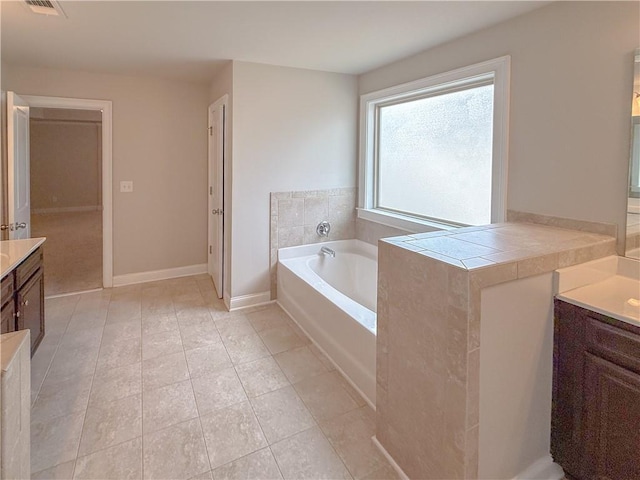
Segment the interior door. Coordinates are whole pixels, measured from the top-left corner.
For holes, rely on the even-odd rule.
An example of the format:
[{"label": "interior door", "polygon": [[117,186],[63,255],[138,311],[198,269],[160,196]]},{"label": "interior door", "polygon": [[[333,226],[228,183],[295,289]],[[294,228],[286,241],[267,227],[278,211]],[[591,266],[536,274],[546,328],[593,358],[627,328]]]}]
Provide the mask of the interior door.
[{"label": "interior door", "polygon": [[212,278],[218,298],[222,298],[223,292],[223,211],[224,207],[223,201],[225,134],[225,104],[222,100],[209,106],[209,134],[208,138],[209,176],[209,200],[208,205],[209,209],[208,234],[208,271]]},{"label": "interior door", "polygon": [[13,92],[7,92],[7,145],[8,175],[7,179],[8,189],[8,209],[9,239],[23,239],[30,238],[30,186],[29,153],[29,105]]}]

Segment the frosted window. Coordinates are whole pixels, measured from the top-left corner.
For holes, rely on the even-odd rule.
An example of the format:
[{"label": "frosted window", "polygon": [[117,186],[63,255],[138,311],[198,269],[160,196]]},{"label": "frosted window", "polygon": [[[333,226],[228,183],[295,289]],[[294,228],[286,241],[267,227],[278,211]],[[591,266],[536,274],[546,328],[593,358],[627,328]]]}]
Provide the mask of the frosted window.
[{"label": "frosted window", "polygon": [[467,225],[491,224],[493,115],[494,86],[490,84],[385,106],[378,106],[377,208]]}]

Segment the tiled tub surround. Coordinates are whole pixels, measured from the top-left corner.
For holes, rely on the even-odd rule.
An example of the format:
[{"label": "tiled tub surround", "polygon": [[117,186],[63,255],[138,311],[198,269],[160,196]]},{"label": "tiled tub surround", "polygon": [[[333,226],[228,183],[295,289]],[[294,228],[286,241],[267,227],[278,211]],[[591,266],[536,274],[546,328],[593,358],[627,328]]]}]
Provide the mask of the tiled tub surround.
[{"label": "tiled tub surround", "polygon": [[[280,192],[271,192],[270,197],[270,262],[271,296],[272,301],[277,297],[277,252],[280,248],[317,243],[326,241],[351,239],[355,238],[355,224],[356,188],[348,187],[323,190]],[[321,237],[317,235],[316,228],[319,223],[326,220],[331,223],[331,229],[328,237]]]},{"label": "tiled tub surround", "polygon": [[378,317],[377,344],[376,438],[409,478],[478,478],[480,426],[480,374],[481,292],[491,286],[547,274],[560,267],[568,266],[615,253],[616,241],[614,237],[540,225],[520,223],[463,228],[452,232],[437,232],[384,239],[379,244]]},{"label": "tiled tub surround", "polygon": [[47,300],[48,332],[32,362],[32,478],[213,479],[396,478],[394,472],[370,441],[375,429],[375,414],[276,304],[229,313],[215,296],[211,280],[205,275],[117,288]]}]

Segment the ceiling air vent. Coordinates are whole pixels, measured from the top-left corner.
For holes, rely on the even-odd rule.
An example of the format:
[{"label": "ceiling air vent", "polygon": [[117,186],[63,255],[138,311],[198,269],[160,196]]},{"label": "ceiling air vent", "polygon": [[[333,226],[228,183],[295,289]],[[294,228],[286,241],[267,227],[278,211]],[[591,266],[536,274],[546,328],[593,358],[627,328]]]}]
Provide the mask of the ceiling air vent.
[{"label": "ceiling air vent", "polygon": [[59,16],[66,17],[64,12],[59,4],[56,0],[24,0],[26,5],[33,13],[45,15]]}]

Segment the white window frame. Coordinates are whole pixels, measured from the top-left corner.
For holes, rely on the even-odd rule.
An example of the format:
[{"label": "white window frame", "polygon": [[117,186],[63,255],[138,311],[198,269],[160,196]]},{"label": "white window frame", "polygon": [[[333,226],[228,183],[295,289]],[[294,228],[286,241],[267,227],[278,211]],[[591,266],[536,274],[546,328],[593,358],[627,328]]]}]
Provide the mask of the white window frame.
[{"label": "white window frame", "polygon": [[376,161],[375,156],[376,130],[376,110],[378,105],[388,102],[430,93],[469,83],[470,79],[493,74],[494,95],[492,181],[491,212],[491,223],[505,222],[507,186],[510,67],[510,56],[503,56],[495,59],[362,95],[360,99],[360,144],[358,217],[363,219],[413,232],[424,231],[424,227],[448,230],[461,227],[460,225],[428,220],[375,208]]}]

